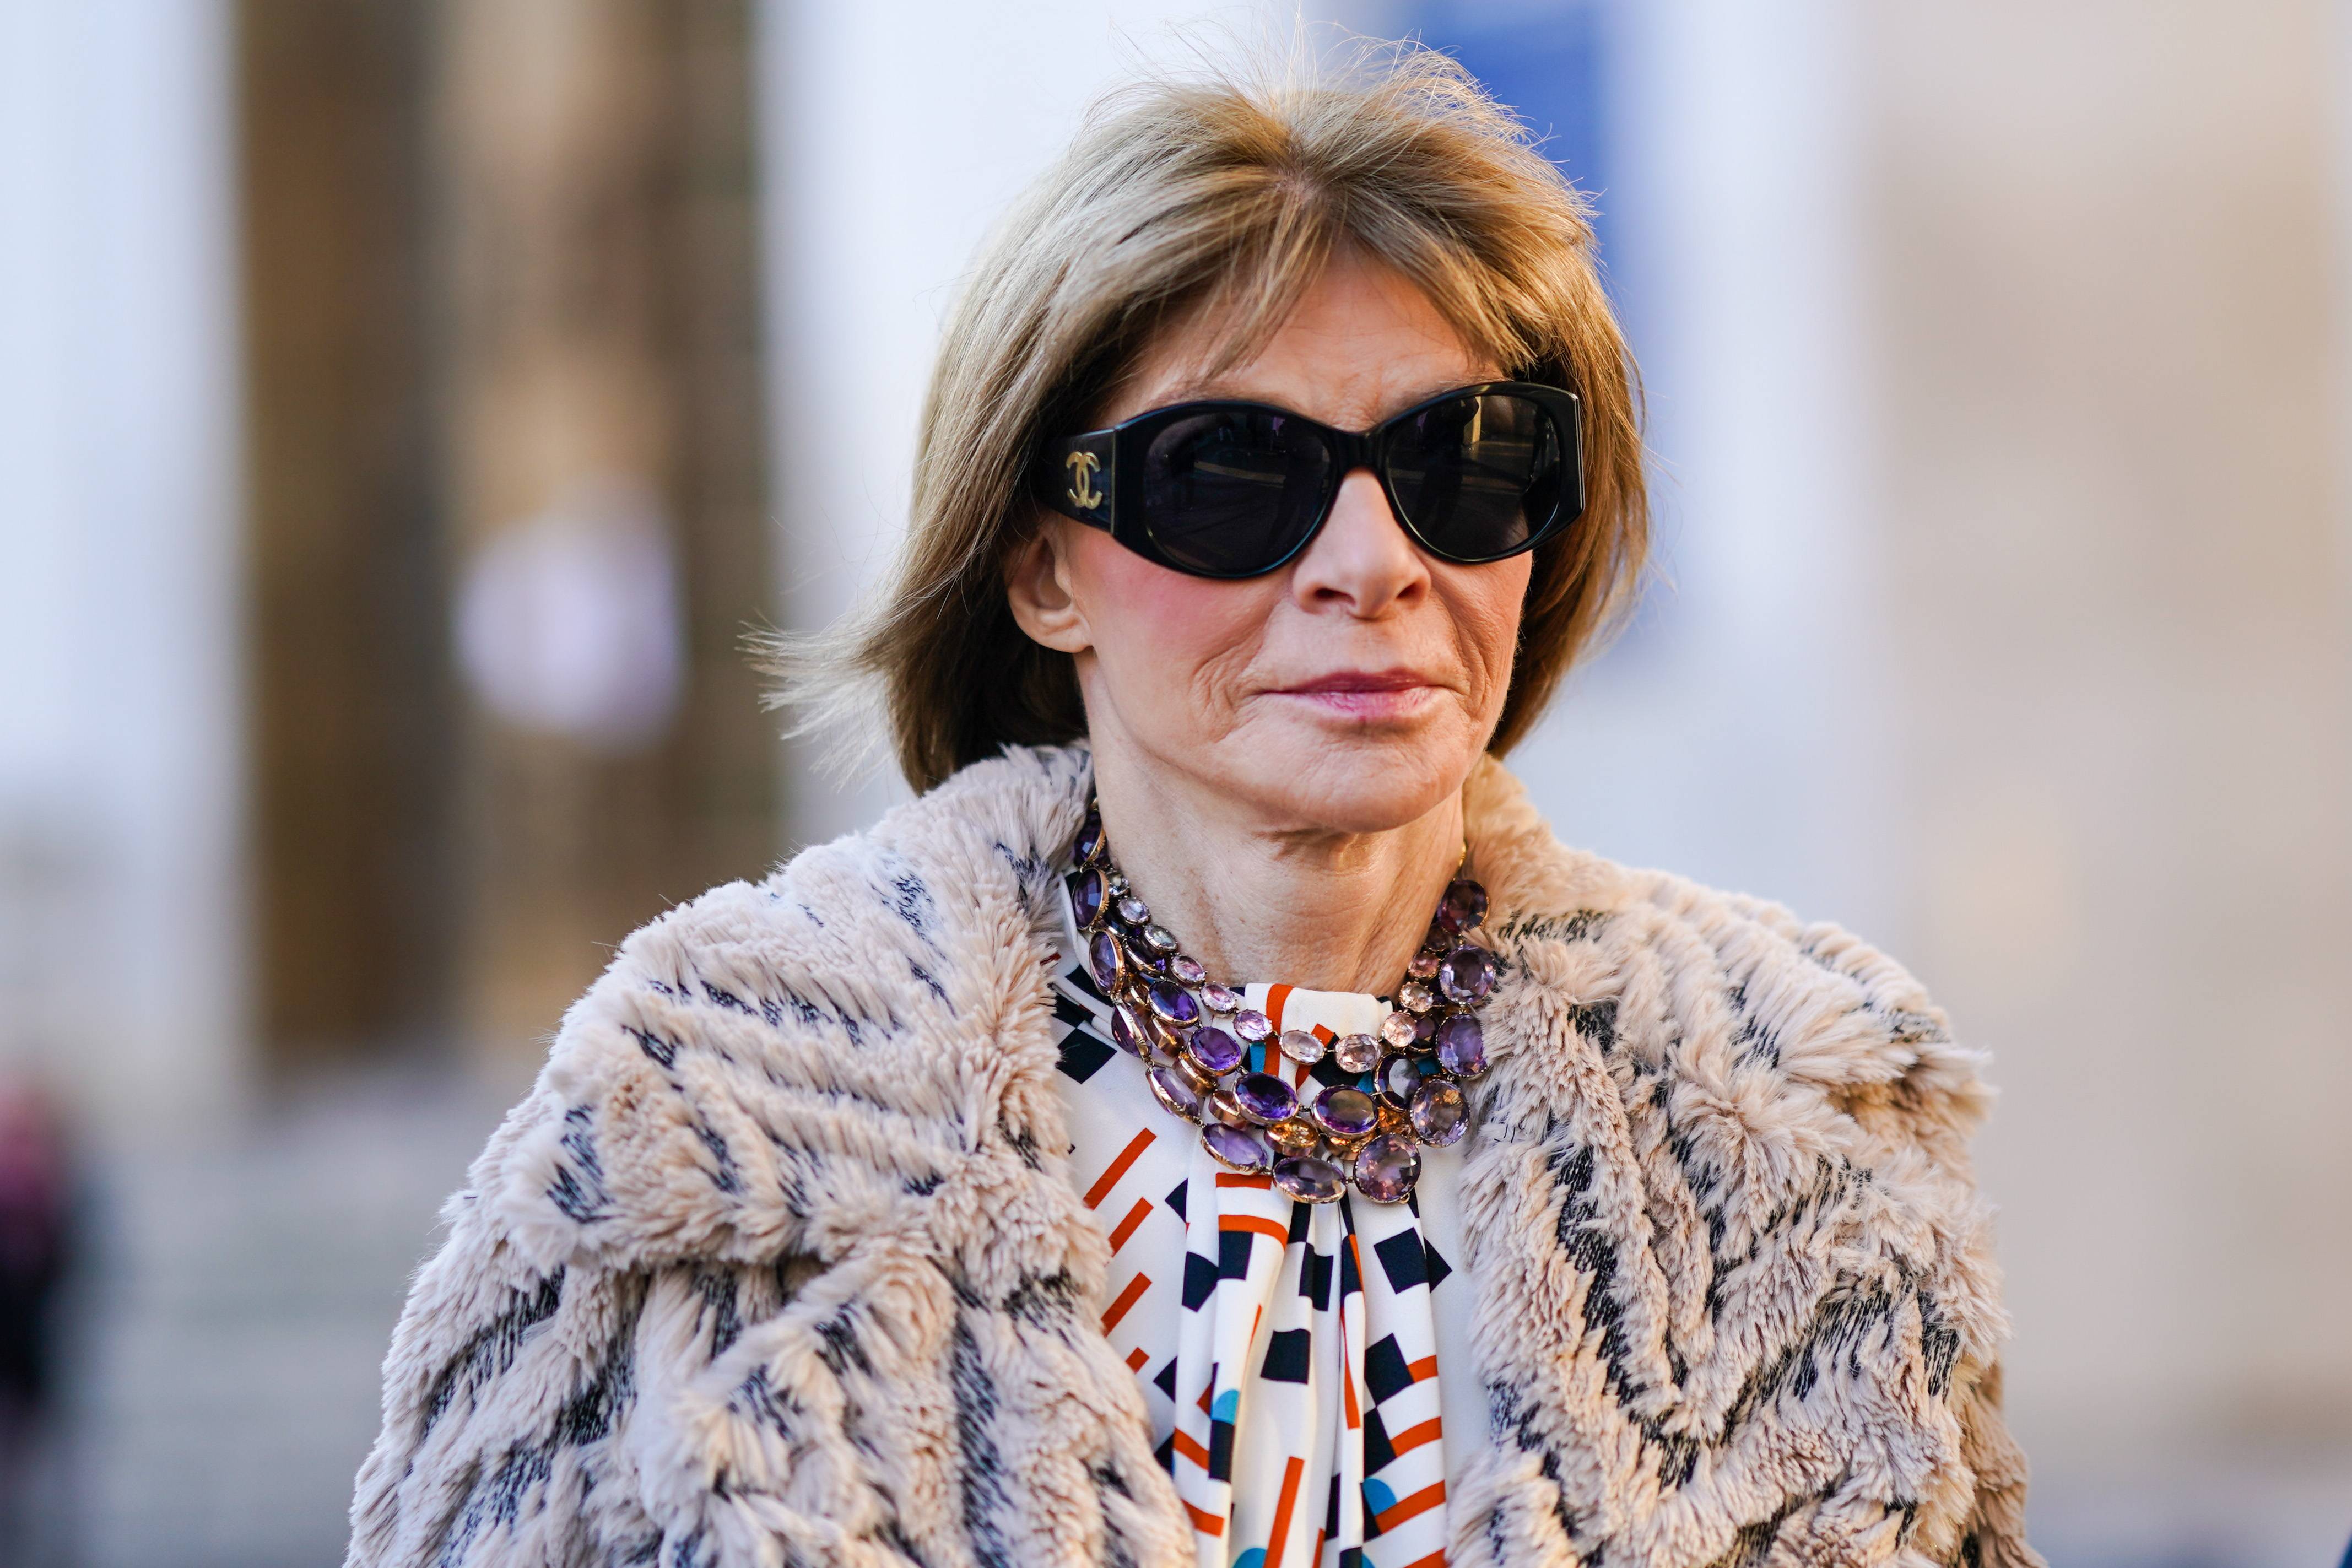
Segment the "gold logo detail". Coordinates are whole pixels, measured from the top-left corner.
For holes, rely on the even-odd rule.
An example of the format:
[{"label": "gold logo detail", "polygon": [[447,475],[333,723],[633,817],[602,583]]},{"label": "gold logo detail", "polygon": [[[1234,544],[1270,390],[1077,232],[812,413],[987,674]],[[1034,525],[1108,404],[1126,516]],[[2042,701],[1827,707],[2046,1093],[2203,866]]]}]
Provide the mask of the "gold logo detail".
[{"label": "gold logo detail", "polygon": [[1079,508],[1091,510],[1100,505],[1105,498],[1094,484],[1094,477],[1100,468],[1100,459],[1094,453],[1076,451],[1068,455],[1065,465],[1072,471],[1068,493],[1071,501]]}]

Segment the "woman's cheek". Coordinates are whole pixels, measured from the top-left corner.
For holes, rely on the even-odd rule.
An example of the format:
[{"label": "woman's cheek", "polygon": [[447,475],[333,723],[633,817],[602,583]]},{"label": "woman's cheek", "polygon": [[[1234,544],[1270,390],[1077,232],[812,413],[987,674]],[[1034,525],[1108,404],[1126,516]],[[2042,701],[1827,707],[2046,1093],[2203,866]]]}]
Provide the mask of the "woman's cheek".
[{"label": "woman's cheek", "polygon": [[1255,582],[1228,583],[1195,578],[1153,564],[1097,533],[1089,537],[1078,559],[1090,638],[1108,676],[1118,685],[1112,697],[1124,712],[1154,711],[1180,700],[1192,707],[1229,705],[1233,693],[1225,689],[1245,668],[1266,610],[1265,595]]},{"label": "woman's cheek", "polygon": [[1108,667],[1123,668],[1139,653],[1145,654],[1162,635],[1162,626],[1179,620],[1174,588],[1183,584],[1180,574],[1154,566],[1098,532],[1080,532],[1073,561],[1076,574],[1076,592],[1086,616],[1090,641]]},{"label": "woman's cheek", "polygon": [[1477,671],[1483,682],[1477,696],[1489,719],[1499,715],[1514,664],[1527,585],[1532,574],[1528,557],[1524,555],[1473,570],[1485,574],[1470,580],[1458,619],[1465,666]]}]

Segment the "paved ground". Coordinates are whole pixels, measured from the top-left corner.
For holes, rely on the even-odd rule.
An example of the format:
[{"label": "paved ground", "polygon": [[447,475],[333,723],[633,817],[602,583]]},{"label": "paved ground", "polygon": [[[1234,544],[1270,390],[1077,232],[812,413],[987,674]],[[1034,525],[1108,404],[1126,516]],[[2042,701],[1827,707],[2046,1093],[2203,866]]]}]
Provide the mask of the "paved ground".
[{"label": "paved ground", "polygon": [[[76,1319],[84,1335],[69,1443],[46,1456],[34,1474],[34,1519],[9,1525],[0,1505],[0,1568],[330,1568],[341,1561],[351,1478],[375,1431],[378,1367],[410,1273],[433,1243],[433,1215],[501,1110],[487,1094],[415,1082],[350,1086],[279,1110],[236,1139],[205,1149],[143,1154],[101,1173],[96,1289]],[[2115,1476],[2092,1454],[2038,1454],[2036,1540],[2059,1568],[2332,1568],[2352,1527],[2352,1465],[2180,1466],[2174,1474]]]}]

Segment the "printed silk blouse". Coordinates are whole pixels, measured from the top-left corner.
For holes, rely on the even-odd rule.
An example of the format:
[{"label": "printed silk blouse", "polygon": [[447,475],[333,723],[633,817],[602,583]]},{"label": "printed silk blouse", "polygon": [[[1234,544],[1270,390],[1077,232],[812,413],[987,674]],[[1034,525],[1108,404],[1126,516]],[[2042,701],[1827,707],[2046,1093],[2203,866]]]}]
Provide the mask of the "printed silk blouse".
[{"label": "printed silk blouse", "polygon": [[[1267,1176],[1229,1171],[1202,1148],[1197,1130],[1162,1108],[1146,1087],[1143,1064],[1111,1045],[1108,1002],[1077,956],[1082,951],[1066,898],[1054,984],[1061,1038],[1059,1086],[1067,1106],[1074,1175],[1113,1253],[1104,1331],[1140,1384],[1158,1447],[1192,1523],[1199,1568],[1441,1568],[1448,1543],[1446,1428],[1470,1437],[1484,1418],[1468,1345],[1469,1292],[1450,1261],[1461,1257],[1458,1178],[1465,1144],[1423,1150],[1423,1173],[1412,1199],[1397,1205],[1374,1205],[1351,1190],[1336,1203],[1307,1205],[1275,1189]],[[1375,1033],[1391,1005],[1376,996],[1252,984],[1243,994],[1280,1029],[1307,1028],[1328,1039],[1351,1032]],[[1252,1068],[1276,1070],[1296,1087],[1312,1074],[1268,1044],[1250,1047]]]}]

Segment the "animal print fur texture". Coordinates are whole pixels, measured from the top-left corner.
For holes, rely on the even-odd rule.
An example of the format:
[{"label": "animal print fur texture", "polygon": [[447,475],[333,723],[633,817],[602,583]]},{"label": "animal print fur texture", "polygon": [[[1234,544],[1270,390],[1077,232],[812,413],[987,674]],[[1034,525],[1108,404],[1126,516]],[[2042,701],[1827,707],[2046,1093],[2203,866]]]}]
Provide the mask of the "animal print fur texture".
[{"label": "animal print fur texture", "polygon": [[[1045,957],[1055,928],[1054,876],[1088,791],[1084,749],[1017,749],[969,769],[864,834],[807,851],[761,883],[722,886],[639,931],[566,1019],[533,1092],[509,1114],[444,1212],[448,1239],[417,1279],[386,1363],[383,1432],[357,1479],[352,1568],[467,1564],[909,1565],[1185,1564],[1192,1546],[1132,1381],[1098,1332],[1108,1249],[1065,1173]],[[2021,1529],[2025,1468],[1999,1415],[1999,1283],[1965,1146],[1988,1101],[1978,1062],[1906,972],[1836,928],[1562,847],[1496,763],[1467,784],[1469,838],[1506,973],[1486,1017],[1493,1054],[1463,1185],[1478,1363],[1491,1406],[1453,1500],[1456,1568],[2034,1565]]]}]

